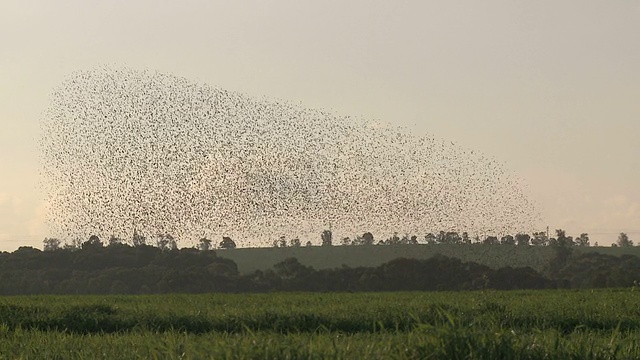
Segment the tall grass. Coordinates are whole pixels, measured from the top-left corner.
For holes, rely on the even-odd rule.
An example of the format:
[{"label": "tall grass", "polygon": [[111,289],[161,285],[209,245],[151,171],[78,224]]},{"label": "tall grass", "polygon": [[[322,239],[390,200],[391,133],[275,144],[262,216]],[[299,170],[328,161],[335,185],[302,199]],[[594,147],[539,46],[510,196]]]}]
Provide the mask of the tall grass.
[{"label": "tall grass", "polygon": [[78,297],[70,296],[12,297],[0,298],[0,358],[94,358],[229,359],[233,358],[290,359],[361,359],[384,358],[409,359],[640,359],[640,294],[630,290],[602,291],[550,291],[423,293],[202,295]]}]

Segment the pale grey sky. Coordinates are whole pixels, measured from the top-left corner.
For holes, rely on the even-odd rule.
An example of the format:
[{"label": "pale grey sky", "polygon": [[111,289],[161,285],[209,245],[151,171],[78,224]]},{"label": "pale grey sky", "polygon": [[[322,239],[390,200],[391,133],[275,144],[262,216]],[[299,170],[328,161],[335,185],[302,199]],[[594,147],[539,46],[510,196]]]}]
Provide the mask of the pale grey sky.
[{"label": "pale grey sky", "polygon": [[47,95],[71,72],[106,64],[161,71],[255,96],[281,99],[315,108],[327,108],[341,114],[388,122],[463,144],[497,159],[529,184],[529,189],[550,229],[565,228],[571,236],[587,231],[599,244],[611,244],[622,230],[629,233],[631,239],[640,242],[640,80],[640,1],[428,1],[254,1],[232,2],[194,1],[52,1],[4,0],[0,5],[0,250],[13,250],[21,245],[41,246],[47,231],[43,224],[43,196],[38,189],[38,120],[48,105]]}]

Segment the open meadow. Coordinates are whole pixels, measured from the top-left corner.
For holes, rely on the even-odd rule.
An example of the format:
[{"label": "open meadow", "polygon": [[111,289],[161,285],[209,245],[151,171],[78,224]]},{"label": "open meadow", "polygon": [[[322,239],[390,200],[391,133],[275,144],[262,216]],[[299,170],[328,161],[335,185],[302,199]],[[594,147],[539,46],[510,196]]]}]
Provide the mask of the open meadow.
[{"label": "open meadow", "polygon": [[378,359],[640,359],[640,292],[634,288],[612,290],[577,290],[374,293],[312,293],[231,294],[115,296],[21,296],[0,298],[0,354],[1,358],[52,359],[60,358],[93,359],[230,359],[241,358],[264,359]]}]

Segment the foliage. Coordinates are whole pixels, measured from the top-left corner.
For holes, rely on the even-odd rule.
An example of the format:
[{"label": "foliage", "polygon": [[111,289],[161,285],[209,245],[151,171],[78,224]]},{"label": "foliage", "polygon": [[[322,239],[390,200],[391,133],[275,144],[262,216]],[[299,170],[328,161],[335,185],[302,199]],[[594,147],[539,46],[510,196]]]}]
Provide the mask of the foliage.
[{"label": "foliage", "polygon": [[114,246],[119,245],[124,243],[123,240],[118,237],[114,235],[111,235],[108,241],[108,246]]},{"label": "foliage", "polygon": [[332,232],[329,230],[324,230],[321,234],[322,247],[323,246],[331,246],[332,244]]},{"label": "foliage", "polygon": [[45,238],[43,241],[43,250],[46,251],[54,251],[59,249],[61,244],[60,240],[56,238]]},{"label": "foliage", "polygon": [[623,247],[633,246],[633,241],[631,241],[626,233],[620,233],[617,241],[618,246]]},{"label": "foliage", "polygon": [[172,235],[168,234],[158,234],[157,238],[156,239],[156,246],[160,249],[164,251],[171,250],[175,250],[178,248],[177,241]]},{"label": "foliage", "polygon": [[374,239],[374,235],[370,232],[366,232],[362,235],[361,240],[362,238],[362,244],[365,245],[373,245],[375,240]]},{"label": "foliage", "polygon": [[201,238],[199,241],[198,245],[198,249],[203,251],[207,251],[212,250],[213,247],[212,242],[210,239],[205,238]]},{"label": "foliage", "polygon": [[235,242],[229,237],[224,236],[219,246],[222,249],[235,249],[237,246]]},{"label": "foliage", "polygon": [[299,238],[295,238],[290,241],[290,246],[293,247],[299,247],[301,246],[301,242]]},{"label": "foliage", "polygon": [[[163,249],[146,245],[135,247],[122,244],[115,244],[107,247],[86,246],[78,250],[45,251],[24,247],[12,253],[0,253],[0,294],[10,295],[29,294],[119,294],[298,291],[334,292],[339,291],[427,291],[493,289],[501,290],[520,289],[603,287],[632,286],[640,277],[640,258],[630,255],[618,257],[590,252],[576,252],[573,247],[556,245],[548,248],[556,252],[549,262],[545,273],[541,273],[530,267],[518,267],[506,266],[498,268],[436,254],[426,259],[400,258],[370,267],[343,267],[316,269],[293,258],[287,258],[268,269],[239,274],[236,262],[216,256],[217,252],[194,249]],[[475,252],[496,247],[479,244],[471,245],[431,245],[435,247],[466,247]],[[323,247],[296,250],[313,253]],[[500,248],[521,248],[517,246],[496,246]]]},{"label": "foliage", "polygon": [[504,245],[515,245],[516,243],[516,242],[515,238],[511,235],[506,235],[501,238],[500,243]]},{"label": "foliage", "polygon": [[82,243],[82,248],[84,249],[99,248],[103,247],[103,244],[97,235],[92,235],[87,241]]},{"label": "foliage", "polygon": [[578,246],[586,246],[586,247],[590,246],[590,242],[589,235],[586,233],[582,233],[579,237],[575,239],[575,245]]},{"label": "foliage", "polygon": [[545,246],[548,244],[549,240],[547,234],[544,232],[534,232],[532,235],[531,244],[535,246]]},{"label": "foliage", "polygon": [[498,240],[498,238],[494,236],[488,236],[483,242],[484,244],[489,245],[496,245],[500,243]]},{"label": "foliage", "polygon": [[132,245],[137,247],[146,245],[146,237],[136,231],[135,230],[132,239]]},{"label": "foliage", "polygon": [[515,237],[516,244],[520,246],[524,246],[529,245],[531,239],[530,235],[526,234],[518,233]]}]

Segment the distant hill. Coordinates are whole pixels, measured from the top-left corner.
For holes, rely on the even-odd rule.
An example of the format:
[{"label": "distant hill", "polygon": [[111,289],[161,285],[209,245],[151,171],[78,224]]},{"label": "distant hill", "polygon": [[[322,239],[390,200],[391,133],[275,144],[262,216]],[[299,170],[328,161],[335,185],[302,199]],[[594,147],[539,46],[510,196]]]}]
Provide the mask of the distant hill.
[{"label": "distant hill", "polygon": [[[329,269],[343,266],[356,267],[362,266],[369,267],[374,267],[401,257],[408,258],[425,259],[437,254],[460,259],[466,262],[476,262],[495,269],[508,266],[515,267],[524,267],[528,266],[538,271],[543,271],[553,255],[553,247],[543,246],[490,245],[478,244],[442,244],[432,245],[420,244],[418,245],[381,245],[359,246],[327,246],[272,248],[251,248],[223,249],[217,250],[218,256],[230,259],[237,263],[239,272],[245,273],[272,268],[275,264],[288,258],[295,257],[302,264],[318,269]],[[597,252],[609,255],[619,256],[625,254],[640,256],[640,247],[574,247],[575,251],[592,252]]]}]

